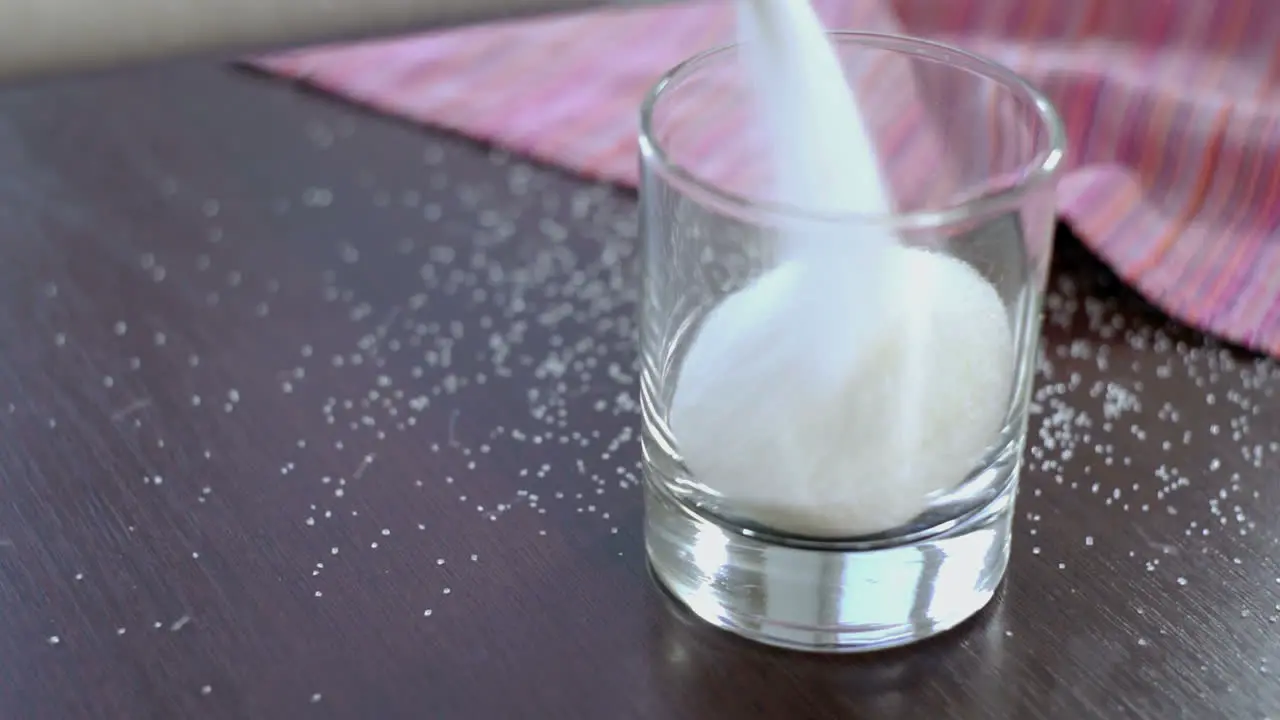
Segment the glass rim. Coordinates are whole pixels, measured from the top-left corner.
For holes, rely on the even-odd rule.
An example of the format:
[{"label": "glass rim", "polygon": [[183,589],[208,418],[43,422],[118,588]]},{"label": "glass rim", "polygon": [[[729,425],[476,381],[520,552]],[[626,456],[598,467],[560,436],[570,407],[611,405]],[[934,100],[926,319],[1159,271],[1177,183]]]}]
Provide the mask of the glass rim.
[{"label": "glass rim", "polygon": [[870,214],[820,211],[780,202],[758,199],[720,188],[673,160],[654,132],[654,114],[669,87],[690,75],[711,60],[739,47],[740,43],[729,43],[699,52],[669,69],[651,86],[640,106],[639,139],[641,153],[669,183],[697,201],[735,215],[759,215],[824,224],[847,223],[881,226],[899,230],[928,229],[960,223],[976,217],[998,214],[1018,205],[1032,191],[1053,182],[1060,173],[1067,151],[1066,131],[1057,110],[1043,93],[1013,70],[997,62],[944,43],[902,35],[859,31],[828,31],[827,36],[837,42],[851,42],[872,48],[928,58],[954,68],[970,71],[994,82],[1028,102],[1045,128],[1049,139],[1047,148],[1019,166],[1022,176],[1017,183],[937,208],[897,213]]}]

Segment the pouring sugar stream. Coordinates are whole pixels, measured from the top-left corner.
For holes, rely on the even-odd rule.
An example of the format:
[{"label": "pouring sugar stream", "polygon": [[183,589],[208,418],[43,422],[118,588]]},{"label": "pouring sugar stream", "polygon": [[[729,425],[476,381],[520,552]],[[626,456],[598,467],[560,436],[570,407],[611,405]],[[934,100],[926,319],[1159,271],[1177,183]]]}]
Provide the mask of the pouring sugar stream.
[{"label": "pouring sugar stream", "polygon": [[[980,461],[1001,428],[1014,376],[1013,338],[1007,311],[994,287],[967,264],[940,253],[906,247],[891,233],[855,223],[818,225],[796,221],[779,226],[779,265],[720,303],[703,321],[683,360],[669,414],[670,427],[693,478],[720,497],[723,510],[781,532],[814,537],[856,537],[888,531],[923,513],[933,495],[957,486]],[[787,205],[828,212],[882,217],[893,210],[875,150],[837,54],[810,3],[794,0],[738,0],[740,53],[754,88],[757,110],[769,141],[775,179],[774,196]]]}]

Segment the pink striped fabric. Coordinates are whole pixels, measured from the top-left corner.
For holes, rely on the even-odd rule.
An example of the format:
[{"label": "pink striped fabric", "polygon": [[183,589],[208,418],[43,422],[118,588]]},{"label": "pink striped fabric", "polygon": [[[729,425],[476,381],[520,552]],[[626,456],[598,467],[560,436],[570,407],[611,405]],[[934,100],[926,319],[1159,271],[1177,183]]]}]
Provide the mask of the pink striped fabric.
[{"label": "pink striped fabric", "polygon": [[[1055,101],[1067,125],[1073,152],[1059,195],[1060,211],[1099,256],[1159,307],[1191,325],[1262,352],[1280,356],[1280,3],[1264,0],[814,0],[830,26],[903,33],[943,40],[1005,63],[1033,81]],[[262,59],[258,65],[272,72],[301,80],[387,112],[467,134],[592,177],[628,184],[636,182],[635,144],[638,101],[659,74],[691,54],[730,39],[734,28],[731,4],[718,0],[633,11],[615,11],[471,28],[388,41],[304,50]]]}]

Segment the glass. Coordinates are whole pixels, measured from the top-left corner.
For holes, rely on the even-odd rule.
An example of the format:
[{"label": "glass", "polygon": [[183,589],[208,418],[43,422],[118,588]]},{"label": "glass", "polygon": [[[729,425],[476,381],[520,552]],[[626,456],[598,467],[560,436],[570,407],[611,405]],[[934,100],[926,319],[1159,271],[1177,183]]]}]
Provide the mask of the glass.
[{"label": "glass", "polygon": [[[709,623],[769,645],[824,652],[864,651],[907,644],[953,628],[989,604],[1005,572],[1038,343],[1042,298],[1052,251],[1055,185],[1065,153],[1064,131],[1051,103],[1014,73],[982,58],[933,42],[869,33],[832,34],[876,154],[892,211],[879,216],[826,214],[782,203],[771,188],[773,172],[736,46],[712,50],[682,63],[659,81],[643,103],[640,134],[643,241],[641,331],[646,547],[652,572],[673,596]],[[813,305],[826,324],[818,335],[808,334],[809,319],[770,320],[791,299],[816,295],[815,285],[744,314],[774,334],[742,344],[717,380],[691,354],[713,311],[782,271],[782,227],[841,233],[843,243],[892,236],[906,265],[877,265],[848,275],[846,286],[887,278],[887,303]],[[821,341],[869,319],[881,318],[869,369],[859,375],[840,366],[842,340]],[[819,392],[812,375],[858,378],[847,397]],[[987,298],[1002,332],[979,334],[974,291]],[[720,395],[682,402],[681,382],[719,383]],[[767,357],[791,359],[790,374],[773,375],[781,390],[760,373]],[[933,346],[905,343],[907,328],[923,328]],[[926,305],[933,325],[901,321]],[[897,454],[884,451],[886,439],[907,438]],[[845,464],[824,466],[814,457],[831,453]],[[907,355],[874,355],[897,346]],[[676,410],[698,420],[672,421]],[[739,321],[737,338],[751,335]]]}]

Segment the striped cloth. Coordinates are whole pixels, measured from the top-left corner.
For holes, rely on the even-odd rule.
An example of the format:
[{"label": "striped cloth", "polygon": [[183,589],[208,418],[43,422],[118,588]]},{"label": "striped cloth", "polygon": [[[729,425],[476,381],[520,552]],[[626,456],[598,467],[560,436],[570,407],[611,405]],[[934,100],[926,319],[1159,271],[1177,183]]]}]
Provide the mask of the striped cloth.
[{"label": "striped cloth", "polygon": [[[1092,250],[1156,305],[1188,324],[1259,351],[1280,357],[1280,2],[1264,0],[814,0],[829,26],[911,34],[953,43],[1011,66],[1042,88],[1061,109],[1073,152],[1059,195],[1060,211]],[[595,178],[630,184],[636,181],[637,102],[660,73],[696,51],[731,39],[734,28],[731,3],[717,1],[490,25],[395,40],[297,51],[257,61],[265,70],[307,82],[384,111],[463,133]]]}]

